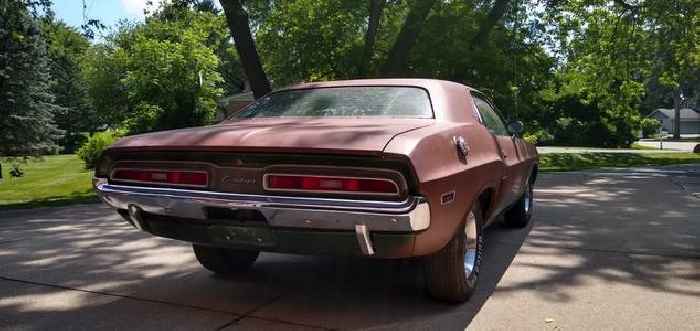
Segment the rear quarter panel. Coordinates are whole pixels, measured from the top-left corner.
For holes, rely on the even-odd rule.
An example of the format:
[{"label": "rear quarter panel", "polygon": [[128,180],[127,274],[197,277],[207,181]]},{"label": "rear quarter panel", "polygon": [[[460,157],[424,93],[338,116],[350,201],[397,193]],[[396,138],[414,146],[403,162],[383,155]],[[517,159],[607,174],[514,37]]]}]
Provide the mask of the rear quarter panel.
[{"label": "rear quarter panel", "polygon": [[[413,255],[420,256],[434,253],[441,249],[452,238],[467,215],[477,197],[487,189],[495,190],[492,199],[498,199],[498,189],[504,169],[495,142],[489,132],[481,125],[470,123],[454,123],[437,121],[434,125],[397,136],[386,146],[385,153],[408,155],[411,161],[419,181],[419,192],[429,200],[431,211],[431,224],[429,229],[419,234],[416,238]],[[454,136],[463,136],[471,149],[465,161],[461,158],[453,142]],[[440,197],[454,191],[454,201],[443,204]]]}]

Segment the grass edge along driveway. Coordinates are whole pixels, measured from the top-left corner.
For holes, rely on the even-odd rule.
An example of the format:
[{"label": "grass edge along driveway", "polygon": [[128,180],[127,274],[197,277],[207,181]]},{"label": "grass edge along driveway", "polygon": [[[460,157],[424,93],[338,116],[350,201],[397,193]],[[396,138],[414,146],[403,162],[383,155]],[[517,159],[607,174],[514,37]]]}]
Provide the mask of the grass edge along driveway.
[{"label": "grass edge along driveway", "polygon": [[700,154],[687,152],[669,153],[652,153],[648,152],[642,153],[609,153],[601,152],[587,153],[559,153],[539,154],[539,169],[543,172],[558,172],[611,167],[661,166],[668,165],[691,164],[700,163]]},{"label": "grass edge along driveway", "polygon": [[31,159],[25,164],[20,163],[20,167],[24,172],[24,176],[17,178],[11,177],[9,173],[13,163],[4,158],[0,158],[3,174],[3,181],[0,185],[0,210],[8,209],[46,207],[57,206],[98,201],[93,191],[91,182],[92,171],[85,169],[82,161],[75,155],[52,155],[35,159]]},{"label": "grass edge along driveway", "polygon": [[[21,166],[25,173],[24,177],[12,178],[9,173],[12,164],[5,159],[0,159],[3,165],[3,176],[4,180],[0,185],[0,210],[6,209],[48,207],[93,202],[98,201],[91,186],[92,171],[86,170],[81,160],[75,155],[53,155],[44,157],[39,160],[32,160]],[[539,168],[541,172],[557,172],[609,167],[655,166],[700,163],[700,154],[686,153],[613,153],[598,152],[594,153],[562,153],[540,154]]]}]

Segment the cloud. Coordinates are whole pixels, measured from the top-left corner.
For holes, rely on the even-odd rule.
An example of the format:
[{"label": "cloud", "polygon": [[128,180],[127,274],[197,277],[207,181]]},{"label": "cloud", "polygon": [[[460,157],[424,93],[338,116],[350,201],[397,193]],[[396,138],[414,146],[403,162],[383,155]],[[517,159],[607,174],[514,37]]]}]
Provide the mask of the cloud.
[{"label": "cloud", "polygon": [[[129,15],[139,17],[143,17],[144,10],[146,7],[146,2],[149,0],[121,0],[121,5]],[[157,7],[162,0],[150,0],[154,4],[151,6],[149,8]]]}]

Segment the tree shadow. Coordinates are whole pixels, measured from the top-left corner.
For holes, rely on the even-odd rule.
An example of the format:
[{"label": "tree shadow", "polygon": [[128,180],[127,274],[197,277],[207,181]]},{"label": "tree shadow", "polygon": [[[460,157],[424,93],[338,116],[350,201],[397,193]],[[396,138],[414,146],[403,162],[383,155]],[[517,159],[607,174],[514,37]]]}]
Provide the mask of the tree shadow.
[{"label": "tree shadow", "polygon": [[[201,321],[202,325],[221,318],[249,321],[253,320],[332,329],[373,328],[377,329],[418,328],[453,329],[467,327],[489,299],[496,300],[503,294],[532,295],[538,300],[555,304],[578,304],[580,292],[593,282],[616,288],[636,289],[684,298],[700,298],[700,224],[697,220],[700,200],[681,189],[676,183],[685,175],[658,172],[553,174],[541,176],[536,189],[537,207],[533,227],[519,230],[506,229],[496,225],[486,231],[486,244],[479,285],[471,300],[461,305],[448,305],[432,301],[426,294],[419,261],[389,261],[264,253],[250,272],[231,278],[221,278],[204,271],[195,260],[188,244],[154,237],[133,230],[107,207],[92,205],[30,211],[12,211],[0,213],[0,276],[7,279],[28,281],[44,284],[32,288],[34,296],[56,292],[55,285],[114,296],[112,301],[86,300],[70,305],[39,304],[22,293],[6,295],[10,300],[0,300],[0,311],[22,321],[26,327],[48,326],[39,322],[46,313],[54,320],[69,321],[68,317],[89,314],[105,316],[102,311],[117,311],[135,302],[154,304],[155,308],[129,310],[130,320],[149,319],[154,312],[187,314],[190,321]],[[105,328],[128,325],[106,318]],[[0,279],[0,288],[13,286],[14,282]],[[85,327],[80,318],[65,325]]]},{"label": "tree shadow", "polygon": [[659,172],[613,173],[606,174],[582,173],[545,176],[536,193],[538,198],[538,224],[519,253],[521,259],[512,265],[519,272],[527,272],[538,276],[521,277],[498,288],[501,293],[526,291],[535,292],[544,300],[565,303],[578,301],[574,293],[576,288],[592,281],[599,281],[610,286],[628,286],[677,295],[700,298],[698,287],[700,279],[700,223],[696,222],[699,214],[700,201],[676,185],[674,177],[692,177],[691,172],[684,175],[664,174]]},{"label": "tree shadow", "polygon": [[[264,253],[250,272],[233,278],[221,278],[204,271],[196,262],[188,244],[171,240],[155,238],[131,229],[107,208],[97,205],[85,205],[72,208],[46,209],[29,215],[24,211],[12,211],[0,213],[7,221],[0,223],[0,262],[4,267],[0,274],[0,288],[12,281],[27,281],[42,284],[32,288],[33,296],[56,292],[56,286],[118,296],[106,303],[96,300],[66,307],[59,303],[47,304],[49,308],[37,309],[35,301],[11,300],[0,304],[0,310],[31,326],[34,319],[46,321],[38,316],[49,313],[58,321],[79,313],[93,312],[100,315],[103,309],[120,309],[115,302],[154,301],[182,309],[229,316],[246,315],[256,319],[335,329],[378,327],[411,321],[424,321],[446,315],[458,317],[458,324],[466,325],[488,298],[515,255],[528,230],[507,231],[497,227],[487,230],[487,241],[480,283],[476,293],[468,303],[454,306],[435,302],[426,295],[419,261],[375,260]],[[507,238],[508,245],[489,243],[492,238]],[[150,310],[144,310],[142,316],[135,312],[134,320],[149,318]],[[15,297],[24,298],[22,292]]]}]

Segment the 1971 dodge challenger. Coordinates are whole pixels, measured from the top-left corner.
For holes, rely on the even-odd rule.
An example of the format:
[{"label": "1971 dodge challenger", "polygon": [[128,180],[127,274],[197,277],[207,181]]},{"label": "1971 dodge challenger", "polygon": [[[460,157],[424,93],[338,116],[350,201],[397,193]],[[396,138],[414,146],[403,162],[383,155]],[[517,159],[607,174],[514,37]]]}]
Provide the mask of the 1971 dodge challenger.
[{"label": "1971 dodge challenger", "polygon": [[198,261],[207,269],[222,274],[241,272],[252,266],[261,251],[319,254],[355,255],[380,258],[418,258],[425,267],[427,289],[434,298],[459,303],[469,298],[477,283],[483,246],[482,229],[497,219],[517,228],[527,226],[533,211],[533,187],[537,174],[537,153],[535,147],[521,139],[522,122],[505,124],[492,102],[481,92],[454,82],[421,79],[382,79],[307,83],[272,92],[233,115],[230,119],[215,125],[124,137],[104,152],[96,170],[94,185],[101,198],[136,228],[158,236],[191,242]]}]

